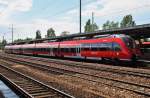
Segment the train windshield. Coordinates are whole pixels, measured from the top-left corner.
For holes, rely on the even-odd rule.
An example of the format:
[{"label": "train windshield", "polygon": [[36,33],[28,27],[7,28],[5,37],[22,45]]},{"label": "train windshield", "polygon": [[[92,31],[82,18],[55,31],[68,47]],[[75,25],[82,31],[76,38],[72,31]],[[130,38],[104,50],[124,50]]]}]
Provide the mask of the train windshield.
[{"label": "train windshield", "polygon": [[133,39],[130,37],[124,37],[122,38],[128,48],[136,48],[136,45],[134,39]]}]

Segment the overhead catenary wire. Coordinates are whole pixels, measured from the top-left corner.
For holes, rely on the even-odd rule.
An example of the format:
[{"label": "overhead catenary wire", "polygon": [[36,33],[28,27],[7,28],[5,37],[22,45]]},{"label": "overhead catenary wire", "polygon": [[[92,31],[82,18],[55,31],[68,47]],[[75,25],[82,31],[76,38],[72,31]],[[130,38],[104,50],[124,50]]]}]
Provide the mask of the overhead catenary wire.
[{"label": "overhead catenary wire", "polygon": [[[79,5],[75,5],[77,6],[73,6],[69,8],[65,9],[55,13],[56,14],[45,16],[43,17],[45,18],[50,18],[54,17],[58,15],[65,14],[65,13],[74,9],[78,9],[79,7]],[[81,4],[83,5],[81,6],[84,6],[90,3],[97,1],[98,0],[90,0]]]}]

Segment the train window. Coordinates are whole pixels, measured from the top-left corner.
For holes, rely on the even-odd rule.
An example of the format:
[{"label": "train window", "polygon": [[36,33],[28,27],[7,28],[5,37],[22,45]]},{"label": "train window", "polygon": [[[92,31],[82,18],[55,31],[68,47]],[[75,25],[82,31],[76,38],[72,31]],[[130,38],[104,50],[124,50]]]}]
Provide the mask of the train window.
[{"label": "train window", "polygon": [[59,50],[57,48],[53,48],[53,52],[57,52]]},{"label": "train window", "polygon": [[114,51],[121,51],[121,46],[117,43],[113,43]]},{"label": "train window", "polygon": [[72,53],[76,53],[76,49],[74,48],[70,48],[70,49]]},{"label": "train window", "polygon": [[107,43],[107,50],[113,50],[112,46],[113,48],[113,43],[111,42],[112,43]]},{"label": "train window", "polygon": [[83,44],[82,43],[81,48],[83,51],[87,51],[91,50],[91,44]]},{"label": "train window", "polygon": [[104,51],[111,50],[109,48],[109,44],[107,43],[100,43],[99,45],[99,49],[100,51]]},{"label": "train window", "polygon": [[91,44],[91,50],[94,51],[98,51],[99,49],[99,44],[95,43],[97,44],[93,43],[95,44]]},{"label": "train window", "polygon": [[50,52],[50,48],[47,48],[47,52]]},{"label": "train window", "polygon": [[35,51],[38,52],[38,48],[35,48]]},{"label": "train window", "polygon": [[69,52],[69,48],[65,48],[65,52]]},{"label": "train window", "polygon": [[64,48],[64,52],[68,52],[68,49],[66,48]]},{"label": "train window", "polygon": [[136,46],[136,45],[133,39],[129,37],[124,37],[122,38],[124,42],[128,48],[135,48]]},{"label": "train window", "polygon": [[60,51],[63,52],[64,52],[64,48],[61,48]]}]

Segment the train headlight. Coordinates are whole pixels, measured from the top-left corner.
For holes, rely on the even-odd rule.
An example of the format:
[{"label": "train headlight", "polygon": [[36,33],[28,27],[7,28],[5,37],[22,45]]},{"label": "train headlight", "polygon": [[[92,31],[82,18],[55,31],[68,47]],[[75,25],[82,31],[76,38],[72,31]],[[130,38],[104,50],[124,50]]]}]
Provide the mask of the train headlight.
[{"label": "train headlight", "polygon": [[117,56],[119,56],[119,52],[117,52]]}]

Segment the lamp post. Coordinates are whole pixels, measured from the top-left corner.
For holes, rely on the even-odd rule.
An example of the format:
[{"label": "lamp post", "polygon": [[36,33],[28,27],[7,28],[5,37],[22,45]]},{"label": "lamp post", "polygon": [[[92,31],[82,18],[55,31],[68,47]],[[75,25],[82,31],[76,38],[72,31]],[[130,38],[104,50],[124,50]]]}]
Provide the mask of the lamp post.
[{"label": "lamp post", "polygon": [[79,11],[80,15],[79,18],[80,16],[80,23],[79,27],[80,31],[79,29],[81,35],[82,31],[81,28],[82,30],[82,25],[81,20],[82,22],[82,18],[81,15],[82,17],[81,12],[82,14],[81,9],[81,2],[82,4],[81,0],[80,1],[80,13]]}]

